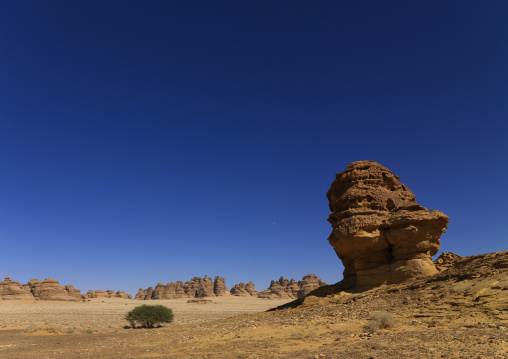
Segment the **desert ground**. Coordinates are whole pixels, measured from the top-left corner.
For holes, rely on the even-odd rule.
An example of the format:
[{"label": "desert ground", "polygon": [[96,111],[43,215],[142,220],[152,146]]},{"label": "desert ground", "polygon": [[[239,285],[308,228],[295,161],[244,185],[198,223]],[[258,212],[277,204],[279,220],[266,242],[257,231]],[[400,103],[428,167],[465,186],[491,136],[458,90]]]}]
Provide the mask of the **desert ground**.
[{"label": "desert ground", "polygon": [[[441,271],[433,276],[417,278],[399,284],[383,285],[367,290],[345,288],[343,283],[320,287],[304,298],[293,301],[225,296],[207,298],[212,302],[207,304],[187,303],[187,299],[158,300],[145,301],[120,299],[99,299],[76,302],[14,301],[0,300],[0,358],[52,359],[69,358],[307,358],[315,359],[328,358],[378,359],[383,358],[485,358],[508,359],[508,251],[454,259],[450,263],[440,262]],[[162,304],[174,310],[175,321],[160,328],[148,329],[127,329],[124,315],[139,304]],[[381,313],[390,320],[386,326],[374,318]]]},{"label": "desert ground", "polygon": [[[211,298],[212,304],[189,304],[186,299],[151,301],[140,301],[117,299],[103,299],[72,303],[0,301],[0,358],[241,358],[485,358],[508,358],[508,321],[475,312],[468,316],[456,311],[449,316],[443,315],[430,316],[424,308],[429,299],[429,292],[421,289],[395,287],[388,291],[384,289],[365,293],[345,293],[322,297],[309,296],[296,308],[284,308],[267,312],[268,308],[287,303],[289,300],[271,300],[227,296]],[[127,323],[123,318],[126,312],[140,304],[162,304],[173,309],[176,321],[161,328],[149,329],[123,329]],[[393,313],[398,322],[390,328],[371,331],[364,328],[373,314],[382,311]]]}]

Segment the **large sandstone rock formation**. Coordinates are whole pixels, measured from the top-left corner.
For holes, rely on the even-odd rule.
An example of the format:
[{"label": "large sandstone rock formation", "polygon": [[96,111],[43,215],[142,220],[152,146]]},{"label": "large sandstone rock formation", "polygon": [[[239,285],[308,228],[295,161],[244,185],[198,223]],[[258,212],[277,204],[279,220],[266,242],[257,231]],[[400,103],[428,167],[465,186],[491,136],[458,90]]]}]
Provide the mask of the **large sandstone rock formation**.
[{"label": "large sandstone rock formation", "polygon": [[77,301],[81,299],[80,291],[71,285],[64,286],[60,286],[58,281],[51,278],[48,278],[43,281],[39,281],[38,279],[32,279],[27,284],[22,285],[6,276],[4,281],[0,283],[0,299],[33,299],[63,301]]},{"label": "large sandstone rock formation", "polygon": [[249,296],[258,297],[259,293],[259,292],[255,290],[254,284],[250,281],[248,283],[244,283],[242,282],[233,286],[230,291],[231,295],[238,296]]},{"label": "large sandstone rock formation", "polygon": [[417,204],[415,197],[409,189],[388,169],[373,161],[360,161],[349,164],[345,171],[337,174],[327,194],[331,214],[328,219],[333,228],[329,241],[345,267],[343,284],[353,287],[371,287],[383,284],[399,283],[413,277],[430,275],[438,273],[430,256],[437,254],[440,244],[440,235],[445,232],[449,218],[441,212],[427,209]]},{"label": "large sandstone rock formation", "polygon": [[308,274],[299,281],[297,282],[293,279],[289,280],[281,276],[279,280],[277,281],[272,280],[269,288],[260,293],[257,297],[269,299],[295,299],[303,297],[312,291],[322,286],[327,285],[326,283],[318,279],[317,275],[313,274]]},{"label": "large sandstone rock formation", "polygon": [[77,301],[81,299],[80,291],[75,289],[71,286],[67,286],[68,288],[59,285],[58,281],[51,278],[47,278],[46,280],[40,281],[36,279],[29,281],[29,286],[31,282],[33,284],[30,288],[34,297],[44,300],[67,301]]},{"label": "large sandstone rock formation", "polygon": [[223,277],[216,276],[213,282],[206,274],[204,278],[195,277],[184,283],[181,281],[166,284],[160,283],[154,289],[151,287],[144,289],[140,288],[134,299],[144,300],[155,299],[153,300],[162,299],[189,298],[197,298],[227,295],[229,294]]},{"label": "large sandstone rock formation", "polygon": [[9,276],[5,276],[5,280],[0,282],[0,299],[9,300],[17,300],[34,299],[33,296],[27,288],[19,283],[20,282],[12,281]]},{"label": "large sandstone rock formation", "polygon": [[111,290],[104,291],[102,290],[89,290],[87,293],[82,295],[81,298],[84,299],[105,298],[117,298],[128,299],[132,299],[132,296],[129,294],[127,294],[123,291],[119,291],[115,292]]}]

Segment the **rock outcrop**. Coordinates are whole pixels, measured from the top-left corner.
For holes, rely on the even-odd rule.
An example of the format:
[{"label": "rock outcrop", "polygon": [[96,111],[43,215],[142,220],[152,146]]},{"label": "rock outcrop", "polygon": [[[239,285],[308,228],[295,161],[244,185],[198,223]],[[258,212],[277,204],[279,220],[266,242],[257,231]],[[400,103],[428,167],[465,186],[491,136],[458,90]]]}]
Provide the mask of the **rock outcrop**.
[{"label": "rock outcrop", "polygon": [[415,197],[409,189],[388,169],[373,161],[359,161],[349,164],[345,171],[337,174],[327,194],[331,213],[328,219],[334,229],[328,239],[345,268],[343,282],[346,286],[367,288],[385,284],[399,283],[410,278],[435,274],[437,270],[430,257],[438,252],[441,234],[445,232],[449,218],[441,212],[427,209],[417,204]]},{"label": "rock outcrop", "polygon": [[[51,278],[47,278],[41,282],[36,279],[29,281],[29,286],[31,281],[34,287],[32,291],[32,287],[30,288],[32,292],[36,298],[43,300],[64,301],[79,301],[81,298],[80,291],[75,289],[71,286],[67,286],[68,288],[64,286],[60,286],[58,281]],[[71,293],[68,292],[70,289]]]},{"label": "rock outcrop", "polygon": [[134,299],[137,300],[146,300],[151,299],[153,291],[153,287],[147,287],[149,288],[145,289],[140,288]]},{"label": "rock outcrop", "polygon": [[242,282],[233,286],[230,291],[231,295],[238,296],[249,296],[258,297],[259,293],[259,292],[255,290],[254,284],[250,281],[248,283],[244,283]]},{"label": "rock outcrop", "polygon": [[298,282],[299,290],[297,294],[297,298],[301,298],[305,296],[316,289],[323,286],[328,285],[328,284],[320,280],[317,275],[313,274],[309,274],[305,276],[304,276],[301,281]]},{"label": "rock outcrop", "polygon": [[318,279],[317,275],[313,274],[308,274],[299,281],[297,282],[293,279],[287,279],[281,276],[278,281],[272,280],[269,288],[259,293],[258,297],[269,299],[295,299],[303,297],[312,291],[322,286],[327,285],[326,283]]},{"label": "rock outcrop", "polygon": [[4,280],[5,281],[0,282],[0,298],[4,300],[19,300],[34,299],[33,296],[27,288],[19,283],[20,282],[12,281],[7,275]]},{"label": "rock outcrop", "polygon": [[132,299],[131,295],[127,294],[123,291],[119,291],[115,292],[111,290],[104,291],[102,290],[89,290],[87,293],[82,295],[81,298],[84,299],[105,298],[117,298],[128,299]]},{"label": "rock outcrop", "polygon": [[143,300],[147,300],[186,298],[198,298],[229,295],[224,278],[216,276],[213,282],[206,274],[204,278],[195,277],[184,283],[182,281],[172,282],[165,285],[163,283],[159,283],[154,289],[151,287],[144,289],[140,288],[134,299]]},{"label": "rock outcrop", "polygon": [[225,280],[224,277],[216,276],[214,280],[214,286],[213,291],[216,296],[221,296],[230,294],[225,284]]}]

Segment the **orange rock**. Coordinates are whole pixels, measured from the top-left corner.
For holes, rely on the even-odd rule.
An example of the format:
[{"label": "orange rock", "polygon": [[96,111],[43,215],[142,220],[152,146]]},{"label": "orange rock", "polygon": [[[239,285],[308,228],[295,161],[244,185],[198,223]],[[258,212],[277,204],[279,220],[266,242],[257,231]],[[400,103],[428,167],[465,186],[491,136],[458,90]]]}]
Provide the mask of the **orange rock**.
[{"label": "orange rock", "polygon": [[388,169],[373,161],[360,161],[349,164],[345,171],[337,174],[327,194],[331,214],[328,219],[334,229],[328,239],[344,266],[344,284],[353,287],[371,287],[383,284],[399,283],[410,278],[435,274],[437,270],[432,261],[431,256],[436,254],[440,245],[440,235],[445,232],[449,218],[441,212],[430,210],[418,205],[412,192]]}]

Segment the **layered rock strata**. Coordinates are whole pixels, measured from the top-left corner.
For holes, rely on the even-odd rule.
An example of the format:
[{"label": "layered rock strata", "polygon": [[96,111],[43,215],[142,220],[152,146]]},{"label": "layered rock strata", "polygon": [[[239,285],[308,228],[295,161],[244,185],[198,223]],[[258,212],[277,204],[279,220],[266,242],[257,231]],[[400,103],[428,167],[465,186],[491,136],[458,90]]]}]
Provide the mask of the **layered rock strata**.
[{"label": "layered rock strata", "polygon": [[87,293],[82,295],[82,299],[106,298],[115,298],[128,299],[132,299],[132,296],[129,294],[127,294],[123,291],[119,291],[115,292],[111,290],[104,291],[102,290],[89,290]]},{"label": "layered rock strata", "polygon": [[228,295],[229,292],[225,284],[224,278],[216,276],[213,282],[206,274],[204,278],[195,277],[184,283],[182,281],[172,282],[165,285],[163,283],[159,283],[155,288],[150,287],[147,289],[140,288],[134,299],[144,300],[155,299],[153,300],[162,299],[191,298],[198,298]]},{"label": "layered rock strata", "polygon": [[414,277],[431,275],[438,272],[430,256],[437,254],[440,244],[440,235],[446,231],[449,218],[440,211],[428,210],[417,203],[414,195],[390,170],[373,161],[359,161],[349,164],[345,171],[337,174],[327,194],[331,213],[328,219],[333,229],[328,239],[344,266],[344,284],[348,286],[366,288],[385,284],[398,283]]},{"label": "layered rock strata", "polygon": [[71,285],[64,286],[60,286],[58,281],[51,278],[48,278],[42,281],[35,279],[31,279],[28,284],[22,285],[6,276],[3,282],[0,282],[0,298],[8,300],[16,299],[20,300],[27,299],[31,299],[61,301],[78,301],[81,297],[80,291]]},{"label": "layered rock strata", "polygon": [[318,279],[318,276],[314,274],[308,274],[299,281],[297,282],[293,279],[287,279],[281,276],[278,281],[272,280],[269,288],[259,293],[258,297],[269,299],[293,299],[302,298],[314,290],[328,284]]},{"label": "layered rock strata", "polygon": [[22,285],[18,282],[11,280],[7,275],[4,280],[0,282],[0,298],[4,300],[19,300],[34,299],[34,298],[30,291],[27,287]]},{"label": "layered rock strata", "polygon": [[231,295],[238,296],[245,296],[245,297],[249,296],[258,297],[259,293],[259,292],[255,290],[254,284],[250,281],[248,283],[244,283],[242,282],[233,286],[230,291]]}]

